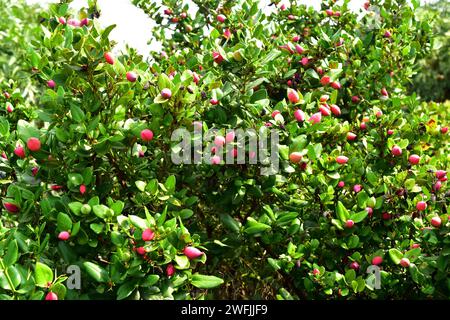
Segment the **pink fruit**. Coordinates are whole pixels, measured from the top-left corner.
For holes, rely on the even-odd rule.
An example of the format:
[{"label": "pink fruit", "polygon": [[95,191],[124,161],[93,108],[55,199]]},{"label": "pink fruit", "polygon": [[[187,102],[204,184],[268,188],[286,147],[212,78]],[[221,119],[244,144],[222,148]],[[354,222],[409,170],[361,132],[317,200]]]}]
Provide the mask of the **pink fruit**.
[{"label": "pink fruit", "polygon": [[298,42],[300,40],[300,36],[296,35],[297,36],[293,36],[292,39],[293,42]]},{"label": "pink fruit", "polygon": [[350,268],[356,271],[357,269],[358,271],[360,267],[358,263],[355,261],[356,262],[352,262],[350,265]]},{"label": "pink fruit", "polygon": [[410,265],[410,260],[407,258],[402,258],[400,261],[400,265],[405,268],[409,267]]},{"label": "pink fruit", "polygon": [[439,179],[440,179],[446,176],[446,171],[442,170],[438,170],[435,172],[435,176]]},{"label": "pink fruit", "polygon": [[72,18],[71,18],[67,20],[67,24],[70,25],[74,27],[80,27],[81,25],[81,24],[80,20]]},{"label": "pink fruit", "polygon": [[216,136],[214,140],[214,144],[219,147],[223,146],[226,142],[226,139],[222,136]]},{"label": "pink fruit", "polygon": [[56,84],[54,80],[48,80],[47,82],[47,86],[52,89],[55,88]]},{"label": "pink fruit", "polygon": [[19,157],[20,158],[25,158],[25,152],[23,147],[21,146],[17,146],[19,147],[16,147],[14,151],[15,155]]},{"label": "pink fruit", "polygon": [[210,98],[210,102],[212,105],[216,105],[219,104],[219,100],[214,98],[212,98],[211,100]]},{"label": "pink fruit", "polygon": [[221,160],[222,159],[218,156],[216,155],[211,158],[211,162],[213,165],[217,165],[220,164]]},{"label": "pink fruit", "polygon": [[373,208],[369,207],[366,207],[365,209],[367,212],[369,217],[372,217],[373,215]]},{"label": "pink fruit", "polygon": [[395,147],[394,145],[391,151],[394,156],[400,156],[402,154],[402,150],[399,146],[395,145]]},{"label": "pink fruit", "polygon": [[275,116],[281,113],[279,110],[274,110],[271,115],[272,118],[275,118]]},{"label": "pink fruit", "polygon": [[20,208],[16,205],[12,203],[8,202],[5,202],[3,205],[6,210],[11,213],[16,213],[20,211]]},{"label": "pink fruit", "polygon": [[155,233],[149,228],[145,229],[142,233],[142,240],[145,241],[150,241],[154,239],[155,235]]},{"label": "pink fruit", "polygon": [[368,10],[368,9],[370,6],[370,1],[366,1],[363,5],[364,9],[367,10]]},{"label": "pink fruit", "polygon": [[7,103],[6,109],[8,113],[12,113],[14,111],[14,107],[9,103]]},{"label": "pink fruit", "polygon": [[282,10],[282,11],[286,10],[286,6],[284,3],[280,5],[280,10]]},{"label": "pink fruit", "polygon": [[27,146],[29,150],[35,152],[39,151],[41,147],[41,143],[39,139],[34,137],[30,137],[27,142]]},{"label": "pink fruit", "polygon": [[300,99],[299,96],[299,95],[296,90],[289,88],[287,94],[287,96],[290,102],[294,104],[298,103]]},{"label": "pink fruit", "polygon": [[187,17],[187,13],[186,12],[182,12],[180,15],[181,20],[182,19],[186,19]]},{"label": "pink fruit", "polygon": [[237,148],[233,148],[230,152],[230,154],[233,158],[237,158],[238,156],[238,150]]},{"label": "pink fruit", "polygon": [[169,278],[170,277],[175,273],[175,268],[172,264],[168,264],[166,268],[166,274]]},{"label": "pink fruit", "polygon": [[367,124],[364,122],[363,121],[360,125],[360,129],[363,130],[365,130],[367,128]]},{"label": "pink fruit", "polygon": [[341,84],[338,82],[332,82],[330,85],[331,87],[338,90],[341,89]]},{"label": "pink fruit", "polygon": [[320,269],[319,271],[316,267],[315,269],[314,267],[313,272],[314,277],[315,275],[319,275],[320,273]]},{"label": "pink fruit", "polygon": [[332,79],[328,76],[323,76],[320,81],[320,83],[324,86],[329,84],[331,80]]},{"label": "pink fruit", "polygon": [[143,129],[145,130],[142,130],[140,135],[142,140],[147,142],[152,140],[154,135],[152,131],[148,129]]},{"label": "pink fruit", "polygon": [[441,129],[441,133],[444,134],[446,134],[448,131],[448,127],[442,127]]},{"label": "pink fruit", "polygon": [[212,54],[214,60],[217,64],[221,64],[219,63],[223,62],[224,58],[223,57],[219,52],[215,51]]},{"label": "pink fruit", "polygon": [[115,59],[112,53],[110,52],[105,52],[104,55],[104,57],[107,63],[111,65],[113,65],[115,63]]},{"label": "pink fruit", "polygon": [[339,17],[341,16],[341,13],[339,11],[335,11],[337,12],[334,12],[334,16]]},{"label": "pink fruit", "polygon": [[230,143],[234,141],[235,137],[235,132],[233,131],[231,131],[227,133],[225,137],[225,139],[226,143]]},{"label": "pink fruit", "polygon": [[172,93],[170,89],[166,88],[165,88],[161,90],[161,96],[165,99],[170,99],[172,95]]},{"label": "pink fruit", "polygon": [[296,111],[295,109],[294,116],[298,122],[303,122],[305,120],[305,116],[304,112],[300,109],[297,109]]},{"label": "pink fruit", "polygon": [[229,39],[231,37],[231,33],[230,29],[227,28],[224,32],[223,35],[226,39]]},{"label": "pink fruit", "polygon": [[381,92],[382,96],[388,96],[388,92],[387,92],[386,88],[382,88],[380,92]]},{"label": "pink fruit", "polygon": [[422,211],[426,210],[427,206],[427,203],[423,201],[419,201],[416,205],[417,210]]},{"label": "pink fruit", "polygon": [[409,157],[409,161],[411,165],[417,165],[420,161],[420,156],[419,156],[415,154],[414,154]]},{"label": "pink fruit", "polygon": [[256,152],[254,151],[250,151],[249,153],[249,157],[250,159],[254,159],[256,156]]},{"label": "pink fruit", "polygon": [[58,297],[56,293],[52,292],[48,292],[46,296],[45,295],[45,300],[58,300]]},{"label": "pink fruit", "polygon": [[63,17],[59,17],[58,19],[59,23],[64,25],[65,23],[66,25],[66,19]]},{"label": "pink fruit", "polygon": [[349,157],[343,156],[338,156],[336,159],[336,161],[337,163],[342,165],[343,164],[347,163],[349,159],[347,158]]},{"label": "pink fruit", "polygon": [[439,191],[440,190],[442,186],[442,182],[441,181],[437,181],[433,186],[433,188],[435,191]]},{"label": "pink fruit", "polygon": [[59,190],[63,189],[63,186],[57,185],[52,185],[50,186],[51,190],[55,191],[59,191]]},{"label": "pink fruit", "polygon": [[86,26],[88,25],[90,21],[89,18],[83,18],[81,21],[80,25],[82,26]]},{"label": "pink fruit", "polygon": [[437,228],[440,227],[442,222],[440,217],[438,216],[436,216],[431,219],[431,224],[435,227]]},{"label": "pink fruit", "polygon": [[36,176],[39,170],[39,168],[37,167],[33,167],[31,170],[33,176]]},{"label": "pink fruit", "polygon": [[136,252],[140,255],[142,256],[146,254],[146,252],[145,248],[141,246],[141,247],[136,248]]},{"label": "pink fruit", "polygon": [[226,18],[224,15],[220,14],[218,15],[217,16],[217,21],[219,21],[221,23],[225,22]]},{"label": "pink fruit", "polygon": [[319,111],[318,113],[316,113],[311,116],[308,121],[314,124],[321,122],[322,115]]},{"label": "pink fruit", "polygon": [[388,129],[387,132],[388,135],[391,135],[395,132],[391,129]]},{"label": "pink fruit", "polygon": [[353,103],[358,103],[360,100],[361,99],[357,96],[352,96],[352,98],[351,99]]},{"label": "pink fruit", "polygon": [[382,118],[381,117],[383,114],[384,113],[380,110],[379,109],[376,113],[376,117],[378,118]]},{"label": "pink fruit", "polygon": [[372,260],[372,265],[379,265],[383,262],[383,258],[380,256],[375,256]]},{"label": "pink fruit", "polygon": [[8,160],[8,158],[5,152],[2,152],[1,157],[6,160]]},{"label": "pink fruit", "polygon": [[63,240],[61,241],[65,241],[69,239],[70,237],[70,235],[68,231],[63,231],[58,234],[58,239]]},{"label": "pink fruit", "polygon": [[415,249],[416,248],[420,248],[420,244],[415,244],[417,243],[413,244],[412,243],[411,248]]},{"label": "pink fruit", "polygon": [[339,107],[337,105],[333,104],[330,107],[331,112],[336,116],[337,116],[341,115],[341,111]]},{"label": "pink fruit", "polygon": [[329,100],[329,95],[322,95],[319,100],[321,102],[325,102]]},{"label": "pink fruit", "polygon": [[327,16],[333,16],[334,14],[333,10],[329,9],[325,10],[325,12]]},{"label": "pink fruit", "polygon": [[304,66],[305,66],[309,63],[309,59],[307,57],[303,57],[301,60],[301,64]]},{"label": "pink fruit", "polygon": [[389,31],[385,31],[384,36],[384,37],[389,38],[391,37],[391,33]]},{"label": "pink fruit", "polygon": [[81,186],[80,184],[79,190],[82,195],[85,194],[86,190],[86,187],[83,183]]},{"label": "pink fruit", "polygon": [[173,13],[171,9],[164,9],[164,14],[169,15],[171,15]]},{"label": "pink fruit", "polygon": [[188,246],[184,248],[183,252],[185,256],[192,260],[193,259],[195,259],[203,255],[204,253],[198,249],[197,248]]},{"label": "pink fruit", "polygon": [[300,162],[302,158],[302,154],[299,152],[293,152],[289,155],[289,159],[293,162],[296,163]]},{"label": "pink fruit", "polygon": [[351,228],[354,226],[354,221],[349,219],[349,221],[348,219],[345,223],[345,227],[350,229]]},{"label": "pink fruit", "polygon": [[359,193],[362,189],[362,186],[358,184],[357,184],[353,186],[353,189],[355,193]]},{"label": "pink fruit", "polygon": [[338,187],[343,188],[345,186],[345,182],[343,181],[339,181],[338,186]]},{"label": "pink fruit", "polygon": [[330,116],[331,114],[331,112],[327,105],[320,105],[319,108],[319,110],[323,116]]},{"label": "pink fruit", "polygon": [[319,75],[323,75],[324,72],[322,67],[318,67],[316,70]]},{"label": "pink fruit", "polygon": [[135,82],[137,79],[137,74],[134,72],[130,71],[126,73],[126,77],[128,81],[133,82]]},{"label": "pink fruit", "polygon": [[357,137],[357,135],[351,132],[348,132],[347,135],[347,140],[350,141],[354,141]]}]

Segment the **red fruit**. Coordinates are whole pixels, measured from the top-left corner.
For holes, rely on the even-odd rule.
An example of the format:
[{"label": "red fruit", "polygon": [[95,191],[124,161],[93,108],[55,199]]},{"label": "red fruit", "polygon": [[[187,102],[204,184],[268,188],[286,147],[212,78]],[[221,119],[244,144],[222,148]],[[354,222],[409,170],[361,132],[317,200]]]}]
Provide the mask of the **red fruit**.
[{"label": "red fruit", "polygon": [[331,79],[329,76],[323,76],[320,81],[320,83],[324,86],[330,83]]},{"label": "red fruit", "polygon": [[362,186],[358,184],[357,184],[353,186],[353,189],[355,193],[359,193],[362,189]]},{"label": "red fruit", "polygon": [[182,19],[185,19],[187,17],[187,13],[186,12],[182,12],[180,15],[181,20]]},{"label": "red fruit", "polygon": [[216,105],[219,104],[219,100],[214,98],[212,98],[211,100],[210,98],[210,102],[212,105]]},{"label": "red fruit", "polygon": [[68,231],[63,231],[58,234],[58,239],[63,240],[61,241],[65,241],[69,239],[70,237],[70,235]]},{"label": "red fruit", "polygon": [[154,135],[152,131],[148,129],[143,129],[145,130],[142,130],[140,135],[142,140],[147,142],[152,140]]},{"label": "red fruit", "polygon": [[388,96],[388,93],[386,89],[384,88],[382,88],[381,91],[380,91],[383,96]]},{"label": "red fruit", "polygon": [[293,42],[298,42],[300,40],[300,36],[296,35],[297,36],[293,36],[292,39]]},{"label": "red fruit", "polygon": [[338,187],[343,188],[345,186],[345,182],[343,181],[339,181],[338,186]]},{"label": "red fruit", "polygon": [[135,72],[129,71],[131,72],[127,72],[126,75],[127,80],[131,82],[135,82],[137,79],[137,74]]},{"label": "red fruit", "polygon": [[420,161],[420,156],[419,156],[415,154],[414,154],[409,157],[409,161],[411,165],[417,165]]},{"label": "red fruit", "polygon": [[354,270],[358,270],[360,268],[359,264],[355,261],[356,262],[353,262],[350,264],[350,268]]},{"label": "red fruit", "polygon": [[136,248],[136,252],[140,255],[142,256],[146,254],[146,252],[145,248],[141,246],[141,247]]},{"label": "red fruit", "polygon": [[305,120],[305,116],[304,112],[300,109],[297,109],[296,111],[295,109],[294,116],[298,122],[303,122]]},{"label": "red fruit", "polygon": [[164,9],[164,14],[169,15],[171,15],[173,13],[171,9]]},{"label": "red fruit", "polygon": [[413,244],[412,243],[411,248],[415,249],[416,248],[420,248],[420,244]]},{"label": "red fruit", "polygon": [[405,268],[409,267],[410,265],[410,260],[407,258],[402,258],[400,261],[400,265]]},{"label": "red fruit", "polygon": [[272,118],[275,118],[275,116],[281,113],[279,110],[274,110],[271,115]]},{"label": "red fruit", "polygon": [[55,191],[59,191],[59,190],[63,189],[63,187],[59,185],[52,185],[50,186],[51,190]]},{"label": "red fruit", "polygon": [[372,260],[372,265],[379,265],[383,262],[383,258],[380,256],[375,256]]},{"label": "red fruit", "polygon": [[56,293],[52,292],[48,292],[45,298],[45,300],[58,300],[58,297]]},{"label": "red fruit", "polygon": [[8,202],[5,202],[3,205],[6,210],[11,213],[16,213],[20,211],[20,208],[16,205],[12,203]]},{"label": "red fruit", "polygon": [[104,55],[104,57],[107,63],[111,65],[113,65],[115,63],[115,59],[112,53],[110,52],[105,52]]},{"label": "red fruit", "polygon": [[145,155],[145,153],[141,150],[139,150],[138,153],[139,158],[143,158]]},{"label": "red fruit", "polygon": [[166,88],[165,88],[161,90],[161,96],[165,99],[170,99],[172,95],[172,93],[170,89]]},{"label": "red fruit", "polygon": [[155,235],[155,233],[149,228],[145,229],[142,233],[142,240],[145,241],[150,241],[154,239]]},{"label": "red fruit", "polygon": [[179,21],[178,17],[173,17],[171,20],[172,23],[177,23]]},{"label": "red fruit", "polygon": [[321,101],[319,102],[324,102],[328,101],[329,97],[329,95],[322,95],[319,100]]},{"label": "red fruit", "polygon": [[318,67],[316,70],[319,75],[323,75],[324,71],[323,73],[323,68],[322,67]]},{"label": "red fruit", "polygon": [[30,137],[27,142],[27,146],[29,150],[35,152],[39,151],[41,147],[41,143],[39,139],[34,137]]},{"label": "red fruit", "polygon": [[334,14],[333,10],[329,9],[328,9],[326,11],[325,9],[325,13],[328,15],[326,16],[333,16]]},{"label": "red fruit", "polygon": [[444,134],[446,134],[448,131],[448,127],[442,127],[441,129],[441,133]]},{"label": "red fruit", "polygon": [[385,212],[382,214],[382,219],[385,220],[390,220],[391,216],[389,213]]},{"label": "red fruit", "polygon": [[440,217],[438,216],[436,216],[431,219],[431,224],[435,227],[437,228],[440,227],[442,222]]},{"label": "red fruit", "polygon": [[341,16],[341,13],[339,11],[335,11],[337,12],[334,12],[334,16],[339,17]]},{"label": "red fruit", "polygon": [[364,6],[364,9],[367,10],[368,10],[368,9],[370,6],[370,1],[366,1],[363,6]]},{"label": "red fruit", "polygon": [[233,148],[230,152],[230,153],[233,158],[237,158],[238,156],[238,150],[237,148]]},{"label": "red fruit", "polygon": [[83,183],[81,186],[80,184],[79,190],[82,195],[86,192],[86,187]]},{"label": "red fruit", "polygon": [[300,99],[299,96],[299,95],[296,90],[289,88],[287,94],[287,96],[290,102],[294,104],[298,103]]},{"label": "red fruit", "polygon": [[350,141],[354,141],[357,137],[357,135],[351,132],[348,132],[347,135],[347,140]]},{"label": "red fruit", "polygon": [[400,156],[402,153],[402,149],[398,146],[395,145],[392,149],[391,151],[394,156]]},{"label": "red fruit", "polygon": [[417,210],[422,211],[426,210],[427,206],[427,203],[423,201],[419,201],[416,205]]},{"label": "red fruit", "polygon": [[314,267],[313,272],[314,277],[315,275],[319,275],[320,273],[320,272],[316,267],[315,269]]},{"label": "red fruit", "polygon": [[25,152],[23,147],[22,146],[18,146],[14,151],[15,155],[19,157],[20,158],[25,158]]},{"label": "red fruit", "polygon": [[175,273],[175,268],[172,264],[168,264],[166,268],[166,274],[169,278],[170,277]]},{"label": "red fruit", "polygon": [[296,163],[300,162],[302,158],[302,154],[299,152],[293,152],[289,155],[289,159],[293,162]]},{"label": "red fruit", "polygon": [[31,170],[33,176],[36,176],[39,170],[39,168],[37,167],[33,167]]},{"label": "red fruit", "polygon": [[330,116],[331,114],[331,112],[327,105],[320,105],[319,108],[319,110],[323,116]]},{"label": "red fruit", "polygon": [[354,103],[358,103],[360,100],[361,99],[357,96],[352,96],[352,102]]},{"label": "red fruit", "polygon": [[66,24],[66,19],[63,17],[59,17],[58,20],[60,23],[60,24],[64,24],[62,25]]},{"label": "red fruit", "polygon": [[203,255],[204,253],[198,249],[197,248],[188,246],[189,247],[185,247],[183,251],[184,255],[188,257],[188,259],[195,259]]},{"label": "red fruit", "polygon": [[8,160],[8,158],[5,152],[2,152],[1,157],[6,160]]},{"label": "red fruit", "polygon": [[384,113],[380,110],[379,109],[376,113],[376,117],[378,118],[382,118],[381,117],[383,114]]},{"label": "red fruit", "polygon": [[363,130],[365,130],[367,128],[367,124],[364,122],[363,121],[360,125],[360,129]]},{"label": "red fruit", "polygon": [[330,107],[331,112],[336,116],[337,116],[341,115],[341,111],[339,107],[337,105],[333,104]]},{"label": "red fruit", "polygon": [[309,118],[309,122],[313,123],[314,124],[321,122],[321,120],[322,116],[320,112],[314,114]]},{"label": "red fruit", "polygon": [[442,182],[441,181],[437,181],[433,186],[433,188],[435,191],[439,191],[440,190],[442,186]]},{"label": "red fruit", "polygon": [[341,84],[338,82],[333,82],[329,85],[331,85],[331,87],[338,90],[341,89]]},{"label": "red fruit", "polygon": [[6,108],[6,109],[8,113],[12,113],[14,111],[14,107],[9,103],[7,103]]},{"label": "red fruit", "polygon": [[56,83],[55,82],[54,80],[48,80],[47,82],[47,86],[52,89],[55,88]]},{"label": "red fruit", "polygon": [[351,228],[354,226],[354,221],[352,220],[347,220],[345,223],[345,227],[350,229]]},{"label": "red fruit", "polygon": [[384,37],[389,38],[391,37],[391,33],[388,31],[387,30],[384,34]]},{"label": "red fruit", "polygon": [[307,57],[303,57],[301,60],[301,64],[304,66],[305,66],[309,63],[309,59]]},{"label": "red fruit", "polygon": [[216,136],[214,140],[214,144],[218,147],[219,147],[223,146],[226,142],[226,139],[222,136]]},{"label": "red fruit", "polygon": [[221,159],[220,158],[220,157],[216,155],[211,158],[211,162],[213,165],[217,165],[220,164]]},{"label": "red fruit", "polygon": [[369,218],[371,218],[373,215],[373,208],[369,207],[366,207],[365,209],[368,213]]},{"label": "red fruit", "polygon": [[343,156],[338,156],[336,159],[336,161],[337,163],[342,165],[343,164],[347,163],[349,159],[347,158],[349,157]]},{"label": "red fruit", "polygon": [[229,39],[231,37],[231,33],[230,29],[226,29],[224,32],[223,36],[227,39]]},{"label": "red fruit", "polygon": [[438,170],[435,172],[435,176],[439,179],[440,179],[446,176],[446,171],[442,170]]},{"label": "red fruit", "polygon": [[219,52],[215,51],[212,54],[214,60],[217,64],[221,64],[219,63],[223,62],[224,58],[223,57]]},{"label": "red fruit", "polygon": [[292,87],[292,80],[288,80],[287,83],[288,86],[291,87]]},{"label": "red fruit", "polygon": [[226,18],[224,15],[220,14],[218,15],[217,16],[217,21],[221,22],[221,23],[225,22]]},{"label": "red fruit", "polygon": [[194,83],[197,84],[199,83],[200,77],[196,72],[193,72],[192,74]]},{"label": "red fruit", "polygon": [[83,20],[82,18],[80,25],[82,26],[86,26],[88,25],[90,20],[88,19],[90,18],[84,18]]},{"label": "red fruit", "polygon": [[291,14],[289,15],[288,16],[288,20],[294,20],[295,18],[295,16]]},{"label": "red fruit", "polygon": [[388,135],[391,135],[395,132],[391,129],[388,129],[387,132]]}]

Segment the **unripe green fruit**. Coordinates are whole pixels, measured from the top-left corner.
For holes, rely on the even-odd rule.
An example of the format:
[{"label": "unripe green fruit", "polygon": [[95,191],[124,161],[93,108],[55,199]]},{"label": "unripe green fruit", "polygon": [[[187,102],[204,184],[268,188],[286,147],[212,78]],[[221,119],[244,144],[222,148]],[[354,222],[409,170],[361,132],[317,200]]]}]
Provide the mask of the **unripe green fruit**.
[{"label": "unripe green fruit", "polygon": [[241,61],[243,60],[242,49],[240,49],[233,52],[233,59],[237,61]]},{"label": "unripe green fruit", "polygon": [[373,208],[374,208],[376,204],[376,200],[375,197],[370,197],[367,201],[367,206]]},{"label": "unripe green fruit", "polygon": [[86,215],[90,213],[91,211],[91,206],[88,204],[84,204],[81,208],[81,213]]}]

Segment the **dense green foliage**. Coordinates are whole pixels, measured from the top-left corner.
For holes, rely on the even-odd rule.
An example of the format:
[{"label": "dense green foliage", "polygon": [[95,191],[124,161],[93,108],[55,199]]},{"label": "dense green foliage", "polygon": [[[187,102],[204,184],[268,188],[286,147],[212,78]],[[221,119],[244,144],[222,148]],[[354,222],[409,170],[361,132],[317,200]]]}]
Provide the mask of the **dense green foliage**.
[{"label": "dense green foliage", "polygon": [[[161,1],[172,13],[146,1],[133,1],[158,23],[153,34],[162,42],[165,54],[156,53],[150,63],[131,50],[109,62],[105,54],[113,49],[108,37],[114,26],[103,29],[97,24],[95,2],[79,13],[70,12],[67,3],[51,5],[47,13],[24,12],[16,25],[10,1],[1,0],[8,20],[0,22],[11,41],[11,49],[27,78],[2,68],[2,89],[15,94],[2,97],[0,115],[0,169],[3,173],[0,192],[4,207],[0,219],[0,297],[4,299],[43,299],[51,290],[61,299],[165,299],[262,298],[267,299],[446,298],[450,297],[448,197],[446,175],[437,170],[450,170],[448,122],[449,104],[425,104],[406,92],[417,61],[430,50],[430,22],[417,19],[416,10],[401,0],[371,1],[379,9],[380,16],[366,15],[361,18],[333,1],[322,1],[322,12],[298,4],[266,16],[255,1],[194,1],[200,9],[192,18],[177,1]],[[260,175],[260,165],[173,164],[170,154],[178,148],[171,138],[173,130],[183,127],[192,129],[194,121],[203,121],[203,130],[216,127],[224,136],[226,129],[245,129],[269,126],[280,134],[279,150],[280,172],[270,176]],[[68,290],[65,282],[68,265],[78,265],[82,272],[81,290]],[[381,289],[375,289],[367,270],[377,255],[381,257]],[[88,25],[75,26],[59,22],[59,17],[82,19],[90,17]],[[198,247],[204,254],[190,260],[185,247]],[[145,142],[141,135],[143,129],[151,129],[154,139]],[[29,138],[38,138],[42,147],[34,152]],[[300,108],[307,116],[300,122],[293,113]],[[289,100],[286,93],[293,89],[298,95],[298,101]],[[297,164],[292,161],[291,153],[297,152],[303,157]],[[308,120],[321,111],[322,117],[317,124]],[[415,208],[420,200],[428,203],[425,211]],[[172,97],[163,98],[161,91],[169,87]],[[413,154],[420,156],[418,165],[408,161]],[[327,16],[325,9],[331,8],[340,15]],[[348,157],[347,164],[336,163],[339,156]],[[31,86],[38,99],[24,92]],[[394,146],[402,150],[401,155],[393,155]],[[324,84],[323,76],[329,76],[331,84]],[[17,151],[18,146],[24,147],[24,157]],[[8,102],[16,109],[8,113]],[[357,137],[348,141],[349,131]],[[227,19],[218,22],[218,13]],[[2,53],[0,60],[12,56]]]}]

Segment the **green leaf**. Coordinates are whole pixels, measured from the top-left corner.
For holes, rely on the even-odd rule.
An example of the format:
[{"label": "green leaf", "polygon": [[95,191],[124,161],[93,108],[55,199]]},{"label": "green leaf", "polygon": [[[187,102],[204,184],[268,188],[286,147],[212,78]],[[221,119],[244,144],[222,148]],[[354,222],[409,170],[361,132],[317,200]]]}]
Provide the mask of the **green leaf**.
[{"label": "green leaf", "polygon": [[83,265],[84,266],[86,271],[92,278],[98,282],[107,282],[109,278],[109,275],[107,271],[103,268],[98,265],[91,262],[84,262]]},{"label": "green leaf", "polygon": [[190,263],[189,259],[185,256],[184,255],[182,256],[176,255],[174,259],[179,269],[185,269],[189,268],[190,264]]},{"label": "green leaf", "polygon": [[197,273],[192,276],[191,283],[194,286],[198,288],[204,289],[208,289],[216,287],[224,283],[224,280],[220,278],[214,276],[202,275]]},{"label": "green leaf", "polygon": [[173,193],[175,190],[176,183],[176,179],[174,175],[172,175],[168,177],[164,185],[168,191],[169,193]]},{"label": "green leaf", "polygon": [[135,289],[137,286],[137,284],[133,281],[129,281],[127,282],[126,282],[120,286],[117,292],[117,300],[122,300],[126,298],[131,295],[131,294]]},{"label": "green leaf", "polygon": [[69,208],[75,215],[79,215],[81,211],[81,209],[83,205],[81,202],[72,202],[68,204]]},{"label": "green leaf", "polygon": [[70,173],[68,176],[68,181],[75,186],[78,186],[82,184],[83,182],[83,176],[81,174],[75,173]]},{"label": "green leaf", "polygon": [[71,105],[70,110],[70,112],[74,121],[78,123],[80,123],[84,121],[85,119],[85,115],[82,109],[79,107],[75,105]]},{"label": "green leaf", "polygon": [[393,248],[389,250],[389,255],[391,259],[395,264],[399,264],[401,259],[403,258],[403,254],[398,250],[394,248]]},{"label": "green leaf", "polygon": [[18,245],[16,240],[15,239],[11,241],[10,240],[6,254],[4,257],[3,261],[6,267],[13,265],[17,260],[18,258]]},{"label": "green leaf", "polygon": [[53,271],[46,265],[40,262],[37,262],[36,264],[34,276],[36,285],[40,287],[47,287],[48,283],[53,281]]},{"label": "green leaf", "polygon": [[351,221],[352,219],[354,223],[358,223],[362,221],[367,217],[368,213],[368,211],[364,210],[357,213],[352,214],[350,217]]},{"label": "green leaf", "polygon": [[139,190],[143,192],[144,192],[147,184],[143,181],[136,181],[135,184],[138,189]]},{"label": "green leaf", "polygon": [[350,216],[350,215],[348,211],[342,203],[341,201],[338,201],[337,208],[337,210],[336,208],[338,218],[344,223],[348,220],[349,220]]},{"label": "green leaf", "polygon": [[249,234],[253,234],[260,233],[268,229],[272,229],[271,228],[269,225],[262,223],[258,222],[251,218],[249,218],[248,221],[246,229],[243,231]]},{"label": "green leaf", "polygon": [[103,205],[95,205],[94,207],[93,205],[93,210],[94,214],[100,218],[105,218],[107,215],[109,210],[110,210],[107,206]]},{"label": "green leaf", "polygon": [[71,219],[67,214],[60,212],[57,217],[57,227],[59,231],[70,231],[72,228],[72,223]]}]

